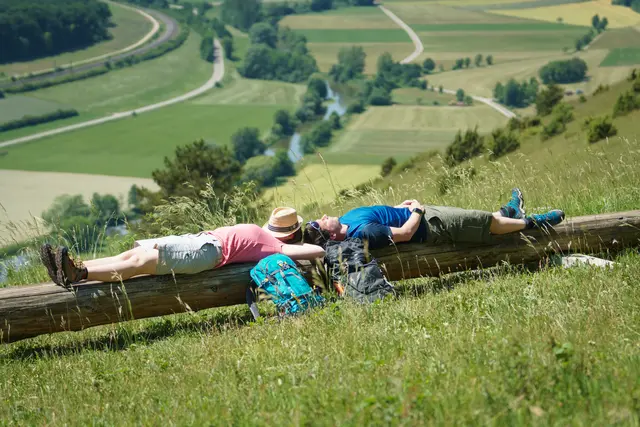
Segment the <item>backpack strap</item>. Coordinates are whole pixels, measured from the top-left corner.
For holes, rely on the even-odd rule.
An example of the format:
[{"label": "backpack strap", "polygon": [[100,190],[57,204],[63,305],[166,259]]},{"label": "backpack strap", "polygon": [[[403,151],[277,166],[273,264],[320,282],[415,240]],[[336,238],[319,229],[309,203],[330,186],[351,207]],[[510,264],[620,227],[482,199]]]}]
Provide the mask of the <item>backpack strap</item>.
[{"label": "backpack strap", "polygon": [[250,284],[246,289],[246,293],[245,295],[247,304],[255,320],[257,320],[260,316],[259,310],[256,303],[256,295],[254,291],[254,285]]}]

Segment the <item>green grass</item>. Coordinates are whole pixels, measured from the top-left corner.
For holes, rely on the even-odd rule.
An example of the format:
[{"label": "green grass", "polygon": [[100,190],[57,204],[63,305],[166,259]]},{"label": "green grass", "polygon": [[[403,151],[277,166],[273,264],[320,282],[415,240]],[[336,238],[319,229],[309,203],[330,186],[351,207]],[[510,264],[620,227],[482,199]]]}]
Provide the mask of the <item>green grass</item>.
[{"label": "green grass", "polygon": [[483,31],[517,32],[552,31],[570,31],[574,32],[578,29],[585,32],[585,28],[561,24],[535,21],[525,21],[521,22],[493,23],[469,23],[429,24],[414,24],[410,27],[416,31],[433,32]]},{"label": "green grass", "polygon": [[634,28],[628,27],[627,28],[613,29],[608,30],[600,35],[600,37],[591,44],[590,49],[611,49],[627,47],[640,47],[640,31]]},{"label": "green grass", "polygon": [[204,84],[212,74],[212,64],[201,59],[199,54],[200,36],[192,31],[188,38],[181,47],[161,57],[119,70],[115,70],[104,75],[72,83],[39,90],[28,95],[43,100],[59,102],[74,108],[81,112],[100,114],[110,114],[165,100],[187,92]]},{"label": "green grass", "polygon": [[66,106],[56,102],[40,100],[20,95],[9,95],[0,100],[0,123],[18,119],[26,115],[41,115],[62,108],[66,108]]},{"label": "green grass", "polygon": [[152,28],[153,24],[140,14],[136,12],[117,5],[109,4],[110,9],[113,15],[112,21],[117,25],[109,30],[113,37],[111,40],[101,42],[87,48],[50,57],[42,58],[26,62],[19,62],[8,64],[4,64],[0,66],[0,72],[4,72],[8,75],[29,73],[87,59],[106,54],[123,49],[134,44],[145,36]]},{"label": "green grass", "polygon": [[437,91],[423,90],[416,88],[399,88],[392,91],[392,98],[394,103],[406,105],[429,105],[437,102],[441,105],[447,105],[450,101],[455,100],[455,96],[443,93],[442,94]]},{"label": "green grass", "polygon": [[610,52],[602,62],[600,66],[606,67],[613,66],[627,66],[640,64],[640,47],[627,47],[625,48],[619,48],[611,50]]},{"label": "green grass", "polygon": [[[339,302],[300,318],[249,323],[249,311],[243,306],[136,321],[74,333],[45,336],[0,347],[0,393],[4,398],[0,418],[14,424],[199,425],[214,422],[223,425],[634,425],[640,424],[639,390],[640,358],[637,326],[640,322],[640,255],[633,251],[614,258],[619,264],[613,269],[585,268],[547,268],[530,273],[504,267],[479,275],[467,274],[397,283],[400,298],[369,306]],[[576,119],[565,134],[542,143],[534,135],[526,140],[520,152],[493,163],[478,158],[474,163],[478,173],[445,194],[438,193],[436,180],[442,170],[436,158],[417,160],[412,170],[396,172],[369,195],[336,201],[322,208],[336,215],[353,206],[380,203],[394,204],[411,197],[430,203],[492,210],[505,201],[513,185],[523,188],[529,213],[560,206],[569,216],[637,209],[640,198],[640,150],[636,125],[640,111],[614,121],[623,137],[588,145],[580,128],[580,120],[589,114],[609,112],[620,90],[614,89],[575,107]],[[314,218],[323,211],[317,206],[302,211],[305,219]],[[31,282],[44,279],[44,268],[31,269]]]},{"label": "green grass", "polygon": [[297,29],[296,32],[304,35],[309,43],[374,43],[379,42],[383,43],[388,42],[410,42],[409,36],[401,29],[356,29],[352,30],[344,29],[333,30],[315,29],[301,30]]},{"label": "green grass", "polygon": [[199,105],[184,103],[141,115],[42,139],[4,149],[8,154],[0,157],[0,169],[20,169],[25,170],[71,172],[124,176],[150,177],[152,170],[162,167],[164,157],[173,155],[175,147],[202,138],[210,142],[225,144],[229,143],[231,135],[241,127],[254,126],[264,131],[271,127],[277,106],[223,105]]},{"label": "green grass", "polygon": [[[289,107],[298,105],[307,87],[301,84],[293,84],[275,81],[243,79],[238,75],[234,75],[222,88],[209,92],[193,101],[194,104],[211,104],[224,105],[228,104],[263,105],[276,105]],[[229,74],[235,74],[232,70]]]}]

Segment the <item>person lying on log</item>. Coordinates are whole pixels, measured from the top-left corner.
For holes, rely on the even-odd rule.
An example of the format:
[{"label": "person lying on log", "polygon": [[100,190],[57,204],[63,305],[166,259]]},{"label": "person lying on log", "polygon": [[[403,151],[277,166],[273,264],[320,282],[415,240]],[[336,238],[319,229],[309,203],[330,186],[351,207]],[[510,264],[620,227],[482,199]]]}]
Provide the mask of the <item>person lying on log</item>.
[{"label": "person lying on log", "polygon": [[355,208],[340,217],[331,217],[326,215],[315,221],[306,222],[303,241],[324,247],[329,240],[341,240],[354,237],[368,241],[369,247],[373,249],[387,246],[393,243],[412,242],[432,244],[451,243],[489,243],[492,235],[507,234],[537,227],[542,228],[556,225],[564,221],[565,213],[561,210],[552,210],[546,213],[525,216],[524,198],[519,188],[513,188],[510,201],[496,212],[491,212],[439,206],[424,206],[416,200],[407,200],[395,207],[380,205]]},{"label": "person lying on log", "polygon": [[238,224],[196,234],[174,235],[158,238],[134,241],[134,248],[115,256],[85,261],[84,263],[72,260],[67,247],[59,247],[55,250],[47,243],[40,248],[40,257],[54,283],[69,288],[70,284],[86,280],[107,282],[125,280],[138,275],[194,274],[233,263],[256,262],[269,255],[279,253],[286,255],[295,260],[322,258],[326,252],[320,246],[302,243],[302,219],[293,208],[276,208],[266,224],[262,227],[252,224]]}]

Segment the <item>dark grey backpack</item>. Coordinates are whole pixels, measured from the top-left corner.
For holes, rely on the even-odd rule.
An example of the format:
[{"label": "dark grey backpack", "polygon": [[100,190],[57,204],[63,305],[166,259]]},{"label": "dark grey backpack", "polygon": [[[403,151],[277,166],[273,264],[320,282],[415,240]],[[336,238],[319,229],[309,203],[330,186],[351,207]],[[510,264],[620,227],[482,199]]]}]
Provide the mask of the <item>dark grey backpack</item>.
[{"label": "dark grey backpack", "polygon": [[357,238],[349,238],[342,241],[331,241],[327,243],[326,248],[325,261],[329,278],[337,289],[338,293],[346,297],[352,298],[360,302],[371,302],[384,298],[388,295],[395,295],[394,287],[386,279],[376,260],[365,250],[364,242]]}]

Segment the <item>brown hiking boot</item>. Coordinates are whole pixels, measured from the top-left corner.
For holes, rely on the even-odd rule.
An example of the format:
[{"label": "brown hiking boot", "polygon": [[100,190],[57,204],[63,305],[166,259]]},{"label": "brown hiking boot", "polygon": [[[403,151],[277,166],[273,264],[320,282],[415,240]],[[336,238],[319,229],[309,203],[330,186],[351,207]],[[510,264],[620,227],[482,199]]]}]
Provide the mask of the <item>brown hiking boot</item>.
[{"label": "brown hiking boot", "polygon": [[86,278],[87,274],[87,270],[80,261],[80,266],[77,266],[70,256],[67,247],[59,247],[56,252],[55,256],[55,260],[57,271],[57,275],[58,279],[63,286],[69,288],[72,283],[76,283]]},{"label": "brown hiking boot", "polygon": [[62,282],[59,282],[57,272],[55,261],[55,255],[52,246],[47,243],[42,245],[39,249],[39,254],[42,264],[46,267],[48,275],[53,282],[58,285],[62,285]]}]

